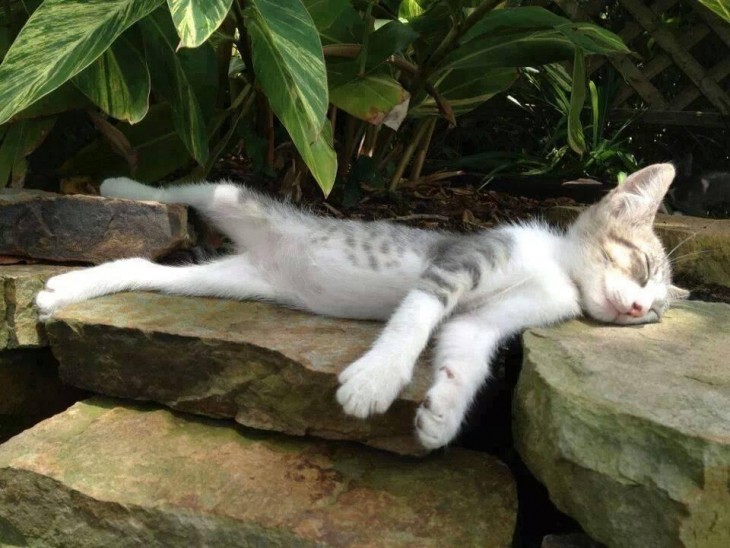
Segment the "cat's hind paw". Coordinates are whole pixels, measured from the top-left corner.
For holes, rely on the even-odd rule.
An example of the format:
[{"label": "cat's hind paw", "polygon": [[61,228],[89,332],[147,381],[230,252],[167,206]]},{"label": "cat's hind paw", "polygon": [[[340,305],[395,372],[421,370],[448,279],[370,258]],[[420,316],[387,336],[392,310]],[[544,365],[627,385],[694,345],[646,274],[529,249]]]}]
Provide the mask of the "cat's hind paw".
[{"label": "cat's hind paw", "polygon": [[148,186],[125,177],[117,177],[115,178],[109,178],[103,181],[100,187],[100,193],[102,197],[129,199],[143,201],[156,201],[159,193],[158,189]]},{"label": "cat's hind paw", "polygon": [[461,400],[458,388],[453,385],[444,383],[436,385],[429,390],[423,402],[417,412],[415,422],[417,436],[420,442],[426,449],[433,450],[445,446],[455,438],[463,421],[466,409]]},{"label": "cat's hind paw", "polygon": [[378,355],[379,353],[371,351],[367,354],[352,364],[340,374],[339,379],[341,385],[336,394],[337,400],[342,406],[345,413],[360,418],[366,418],[377,413],[385,413],[408,381],[401,372],[403,368],[392,358]]}]

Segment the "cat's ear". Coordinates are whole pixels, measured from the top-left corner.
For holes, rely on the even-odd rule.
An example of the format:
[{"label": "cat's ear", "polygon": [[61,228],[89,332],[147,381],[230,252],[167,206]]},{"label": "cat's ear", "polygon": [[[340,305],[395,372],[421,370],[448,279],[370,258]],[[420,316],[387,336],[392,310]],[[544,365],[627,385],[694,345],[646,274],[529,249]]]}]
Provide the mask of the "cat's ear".
[{"label": "cat's ear", "polygon": [[624,182],[609,194],[609,202],[612,207],[612,213],[617,216],[626,218],[634,222],[651,222],[655,215],[675,176],[675,168],[669,163],[655,164],[644,168],[628,176]]},{"label": "cat's ear", "polygon": [[668,295],[671,300],[685,300],[690,296],[690,291],[671,284],[668,290]]}]

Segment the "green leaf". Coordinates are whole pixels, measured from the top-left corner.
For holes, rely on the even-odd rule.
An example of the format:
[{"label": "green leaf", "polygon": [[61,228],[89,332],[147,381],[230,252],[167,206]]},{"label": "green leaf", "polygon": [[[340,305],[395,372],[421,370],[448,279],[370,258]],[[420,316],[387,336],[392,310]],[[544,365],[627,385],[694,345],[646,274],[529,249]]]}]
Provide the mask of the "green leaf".
[{"label": "green leaf", "polygon": [[221,24],[230,10],[232,0],[166,0],[180,40],[180,47],[196,48],[205,42]]},{"label": "green leaf", "polygon": [[[476,108],[495,95],[507,89],[514,83],[518,76],[518,71],[514,68],[497,68],[484,71],[464,70],[446,71],[434,82],[434,86],[439,93],[449,104],[457,116],[462,115]],[[439,110],[433,97],[427,95],[423,101],[412,109],[409,114],[413,116],[439,116]]]},{"label": "green leaf", "polygon": [[150,76],[145,60],[131,42],[122,36],[95,61],[73,79],[73,83],[92,101],[102,110],[114,118],[132,123],[139,122],[146,114],[149,108]]},{"label": "green leaf", "polygon": [[337,87],[331,86],[330,97],[332,104],[351,115],[375,125],[379,125],[393,108],[409,99],[409,94],[397,81],[387,74],[369,74],[363,77],[355,79]]},{"label": "green leaf", "polygon": [[108,48],[125,29],[155,9],[163,0],[46,0],[33,14],[21,31],[8,52],[0,69],[0,125],[83,70]]},{"label": "green leaf", "polygon": [[93,106],[87,97],[79,91],[80,90],[69,81],[47,95],[43,97],[22,111],[12,117],[11,122],[33,118],[44,117],[57,114],[71,110],[85,108]]},{"label": "green leaf", "polygon": [[389,21],[370,35],[367,52],[367,59],[365,65],[368,69],[375,67],[386,60],[387,58],[396,53],[405,51],[411,43],[418,39],[419,34],[412,29],[410,25],[402,23],[399,21]]},{"label": "green leaf", "polygon": [[619,53],[631,53],[619,36],[605,29],[589,23],[577,22],[571,22],[566,24],[555,27],[576,45],[581,48],[587,53],[600,54],[607,55]]},{"label": "green leaf", "polygon": [[152,77],[153,89],[171,104],[176,129],[192,156],[201,165],[205,165],[209,152],[206,124],[215,102],[216,64],[215,53],[209,45],[205,44],[198,48],[175,51],[177,36],[168,13],[164,10],[159,10],[139,22],[143,32],[145,52]]},{"label": "green leaf", "polygon": [[463,51],[470,51],[468,44],[472,42],[489,43],[518,40],[522,37],[531,36],[537,39],[554,36],[556,40],[560,38],[554,31],[568,39],[571,44],[581,48],[588,53],[604,54],[629,53],[628,49],[619,36],[592,23],[574,22],[540,7],[519,7],[494,10],[487,13],[462,37]]},{"label": "green leaf", "polygon": [[169,104],[161,103],[151,107],[146,117],[139,123],[132,126],[124,123],[117,124],[117,128],[123,133],[137,153],[137,167],[134,173],[130,172],[130,167],[125,159],[113,150],[112,146],[106,138],[100,137],[85,147],[61,166],[59,172],[63,177],[76,176],[86,176],[98,181],[110,176],[129,176],[144,182],[154,182],[168,175],[191,161],[185,145],[179,137],[172,120],[172,112]]},{"label": "green leaf", "polygon": [[544,30],[554,28],[560,25],[572,23],[569,19],[559,16],[541,7],[527,6],[529,7],[508,8],[493,10],[487,13],[470,29],[464,34],[461,40],[464,43],[484,35],[491,36],[497,33],[512,33],[519,30]]},{"label": "green leaf", "polygon": [[529,30],[507,34],[483,35],[469,41],[452,51],[442,62],[440,69],[484,69],[502,67],[512,67],[535,66],[572,58],[575,49],[573,43],[560,32],[552,30],[533,31]]},{"label": "green leaf", "polygon": [[403,0],[399,6],[398,17],[401,18],[408,19],[422,15],[426,11],[425,9],[418,0]]},{"label": "green leaf", "polygon": [[571,99],[570,100],[570,109],[568,115],[568,144],[577,154],[584,154],[586,147],[585,140],[580,119],[581,114],[585,100],[586,92],[586,79],[585,58],[583,52],[577,49],[574,56]]},{"label": "green leaf", "polygon": [[699,0],[703,5],[711,10],[727,22],[730,22],[730,5],[727,0]]},{"label": "green leaf", "polygon": [[19,121],[9,126],[0,147],[0,187],[7,186],[9,178],[11,186],[17,186],[21,184],[27,170],[27,164],[25,158],[42,144],[55,123],[56,117]]},{"label": "green leaf", "polygon": [[361,43],[364,31],[364,25],[362,19],[348,0],[302,0],[303,4],[309,13],[320,35],[321,41],[324,45],[343,43]]},{"label": "green leaf", "polygon": [[293,142],[323,191],[327,193],[333,184],[336,170],[336,158],[331,145],[331,127],[328,135],[325,123],[329,100],[325,67],[319,35],[310,15],[299,0],[250,0],[245,10],[246,27],[252,42],[252,62],[257,81],[268,99],[273,111],[287,130]]}]

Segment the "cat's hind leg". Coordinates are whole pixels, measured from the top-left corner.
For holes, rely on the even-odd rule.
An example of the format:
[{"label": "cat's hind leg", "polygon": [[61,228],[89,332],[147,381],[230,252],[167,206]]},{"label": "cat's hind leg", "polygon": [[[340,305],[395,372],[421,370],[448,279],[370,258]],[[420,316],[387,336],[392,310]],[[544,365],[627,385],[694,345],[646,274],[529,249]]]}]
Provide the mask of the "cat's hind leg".
[{"label": "cat's hind leg", "polygon": [[[234,242],[242,244],[246,247],[252,241],[261,240],[261,231],[268,232],[280,225],[282,219],[276,214],[285,208],[272,200],[246,187],[227,182],[213,183],[205,182],[164,187],[151,187],[124,177],[104,180],[100,188],[101,195],[105,197],[122,198],[171,204],[176,203],[190,206],[198,211]],[[284,216],[289,220],[296,216]]]},{"label": "cat's hind leg", "polygon": [[477,315],[468,313],[454,317],[443,326],[439,334],[434,359],[434,381],[417,412],[415,422],[417,435],[422,445],[429,449],[436,449],[449,443],[458,433],[467,411],[479,388],[488,377],[490,372],[490,363],[501,336],[492,326]]},{"label": "cat's hind leg", "polygon": [[286,296],[279,293],[262,275],[243,253],[205,264],[185,266],[169,266],[157,264],[145,259],[136,258],[118,260],[82,270],[71,271],[49,279],[44,290],[37,295],[36,302],[41,318],[46,319],[58,309],[67,305],[108,294],[125,291],[148,290],[191,296],[208,296],[241,299],[270,299],[286,303]]}]

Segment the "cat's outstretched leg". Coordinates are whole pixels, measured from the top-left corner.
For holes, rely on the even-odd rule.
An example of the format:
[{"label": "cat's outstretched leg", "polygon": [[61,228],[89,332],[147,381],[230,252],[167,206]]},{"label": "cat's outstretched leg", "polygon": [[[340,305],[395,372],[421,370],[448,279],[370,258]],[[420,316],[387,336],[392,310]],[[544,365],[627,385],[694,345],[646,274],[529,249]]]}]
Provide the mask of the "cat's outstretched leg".
[{"label": "cat's outstretched leg", "polygon": [[257,231],[262,228],[268,230],[280,224],[281,219],[275,218],[279,206],[272,200],[246,187],[227,182],[215,183],[204,182],[165,187],[151,187],[124,177],[105,179],[100,188],[101,195],[105,197],[184,204],[193,207],[214,224],[226,235],[236,242],[246,244],[247,240],[258,239]]},{"label": "cat's outstretched leg", "polygon": [[445,312],[445,307],[437,297],[419,290],[414,290],[409,293],[391,317],[370,351],[353,363],[339,375],[340,387],[337,392],[337,399],[346,413],[364,419],[374,413],[382,413],[387,410],[405,385],[410,382],[415,362],[427,343],[431,333],[441,320]]},{"label": "cat's outstretched leg", "polygon": [[153,290],[176,294],[195,296],[211,296],[241,299],[275,299],[283,303],[288,299],[274,289],[244,255],[236,255],[205,264],[186,266],[168,266],[156,264],[144,259],[135,258],[118,260],[82,270],[71,271],[49,279],[44,290],[37,295],[36,301],[41,317],[45,320],[56,310],[69,304],[116,292],[135,290]]},{"label": "cat's outstretched leg", "polygon": [[417,413],[415,422],[417,435],[422,445],[429,449],[436,449],[449,443],[457,434],[467,411],[479,388],[488,377],[490,372],[490,363],[500,338],[500,333],[476,314],[463,314],[452,319],[443,326],[439,334],[434,360],[434,381]]},{"label": "cat's outstretched leg", "polygon": [[361,418],[365,418],[375,413],[382,413],[387,410],[405,385],[410,382],[414,366],[435,328],[454,308],[460,297],[474,285],[468,271],[447,271],[433,264],[422,275],[416,288],[407,295],[393,314],[370,350],[340,374],[339,379],[341,385],[337,392],[337,398],[346,413]]}]

